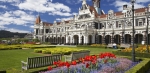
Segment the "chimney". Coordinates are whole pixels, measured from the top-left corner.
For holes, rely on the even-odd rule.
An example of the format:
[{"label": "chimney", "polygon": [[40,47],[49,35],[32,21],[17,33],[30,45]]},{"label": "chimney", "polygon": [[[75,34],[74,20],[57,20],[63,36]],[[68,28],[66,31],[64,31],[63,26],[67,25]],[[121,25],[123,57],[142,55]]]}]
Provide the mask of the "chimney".
[{"label": "chimney", "polygon": [[126,10],[127,9],[127,5],[123,5],[123,10]]}]

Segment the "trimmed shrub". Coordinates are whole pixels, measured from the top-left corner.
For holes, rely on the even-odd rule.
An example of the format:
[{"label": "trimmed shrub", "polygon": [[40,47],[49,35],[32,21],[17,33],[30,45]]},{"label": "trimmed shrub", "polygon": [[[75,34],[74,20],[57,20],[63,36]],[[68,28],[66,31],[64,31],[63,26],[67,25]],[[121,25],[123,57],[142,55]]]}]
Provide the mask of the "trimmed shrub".
[{"label": "trimmed shrub", "polygon": [[148,71],[150,67],[150,59],[145,59],[147,58],[143,59],[143,61],[142,61],[138,64],[132,68],[125,72],[126,73],[146,73],[146,71]]}]

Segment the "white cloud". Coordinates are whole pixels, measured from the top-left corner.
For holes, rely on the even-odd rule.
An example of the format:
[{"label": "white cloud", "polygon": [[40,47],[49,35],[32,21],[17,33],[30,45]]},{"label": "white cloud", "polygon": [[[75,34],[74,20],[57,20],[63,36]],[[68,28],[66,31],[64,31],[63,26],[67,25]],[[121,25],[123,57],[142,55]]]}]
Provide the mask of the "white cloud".
[{"label": "white cloud", "polygon": [[0,29],[3,29],[8,28],[2,25],[0,25]]},{"label": "white cloud", "polygon": [[136,0],[136,3],[145,3],[150,2],[150,0]]},{"label": "white cloud", "polygon": [[52,0],[48,1],[50,0],[27,0],[17,5],[20,9],[34,11],[43,13],[47,12],[51,15],[55,15],[66,16],[71,16],[71,12],[70,14],[71,10],[68,6],[67,6],[61,3],[56,2],[58,3],[52,3]]},{"label": "white cloud", "polygon": [[65,21],[73,19],[73,17],[70,17],[66,18],[56,18],[57,21],[60,21],[65,20]]},{"label": "white cloud", "polygon": [[[127,5],[131,7],[131,3],[130,2],[122,1],[122,0],[117,0],[112,5],[114,5],[117,8],[118,11],[122,11],[123,10],[123,5]],[[147,0],[143,0],[143,1],[142,0],[137,0],[137,2],[135,3],[135,9],[137,9],[137,8],[142,8],[142,7],[145,7],[144,4],[141,4],[142,1],[144,3],[144,1],[147,1]],[[148,0],[148,1],[150,1]]]},{"label": "white cloud", "polygon": [[5,29],[11,32],[15,32],[22,33],[30,33],[30,31],[22,30],[11,28],[7,29]]},{"label": "white cloud", "polygon": [[7,9],[6,5],[0,5],[0,8]]},{"label": "white cloud", "polygon": [[34,28],[34,25],[31,25],[30,28]]},{"label": "white cloud", "polygon": [[[67,0],[65,1],[69,4],[78,4],[82,2],[84,0]],[[85,0],[87,1],[91,1],[92,3],[92,0]]]},{"label": "white cloud", "polygon": [[27,13],[23,11],[19,10],[15,10],[17,11],[7,11],[3,13],[0,14],[0,21],[1,23],[0,24],[1,26],[4,25],[16,24],[17,25],[25,25],[29,23],[33,23],[35,20],[35,16]]},{"label": "white cloud", "polygon": [[2,2],[15,2],[19,3],[21,1],[19,0],[0,0]]}]

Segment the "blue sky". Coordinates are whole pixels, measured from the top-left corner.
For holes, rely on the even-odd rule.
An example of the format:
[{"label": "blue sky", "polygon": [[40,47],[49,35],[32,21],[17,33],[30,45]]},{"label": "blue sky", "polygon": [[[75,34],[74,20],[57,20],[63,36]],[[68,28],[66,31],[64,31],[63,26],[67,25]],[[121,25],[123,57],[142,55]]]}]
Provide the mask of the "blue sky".
[{"label": "blue sky", "polygon": [[[38,14],[41,16],[42,21],[47,22],[53,23],[55,19],[58,22],[63,20],[67,20],[71,19],[73,15],[78,14],[79,6],[80,8],[82,4],[82,0],[0,0],[0,30],[7,30],[13,32],[29,32],[33,31],[33,26],[36,18]],[[101,0],[100,6],[101,4],[101,9],[106,13],[111,9],[115,11],[115,12],[120,11],[122,10],[122,6],[125,4],[126,4],[131,7],[130,0]],[[150,0],[136,0],[135,8],[141,8],[147,6],[150,4]],[[92,5],[92,0],[86,0],[87,2],[87,4]]]}]

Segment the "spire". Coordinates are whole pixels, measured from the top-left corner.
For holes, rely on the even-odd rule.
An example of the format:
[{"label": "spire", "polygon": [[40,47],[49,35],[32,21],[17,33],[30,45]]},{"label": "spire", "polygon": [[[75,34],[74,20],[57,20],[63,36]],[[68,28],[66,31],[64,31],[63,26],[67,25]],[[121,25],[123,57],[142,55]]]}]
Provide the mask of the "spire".
[{"label": "spire", "polygon": [[41,21],[39,13],[38,16],[36,19],[35,24],[39,24]]},{"label": "spire", "polygon": [[86,0],[83,0],[82,5],[86,4]]}]

